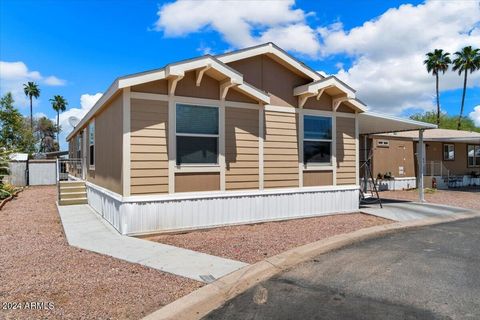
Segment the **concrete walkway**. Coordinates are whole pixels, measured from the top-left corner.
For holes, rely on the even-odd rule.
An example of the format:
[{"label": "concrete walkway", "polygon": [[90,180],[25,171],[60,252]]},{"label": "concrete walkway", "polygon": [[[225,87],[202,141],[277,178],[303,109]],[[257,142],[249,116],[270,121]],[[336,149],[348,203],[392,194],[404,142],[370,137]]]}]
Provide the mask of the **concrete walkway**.
[{"label": "concrete walkway", "polygon": [[247,265],[246,263],[223,258],[155,242],[120,235],[116,230],[87,205],[72,205],[70,206],[59,206],[58,209],[67,239],[70,245],[131,262],[140,264],[166,272],[205,282],[210,282]]},{"label": "concrete walkway", "polygon": [[464,213],[473,212],[472,210],[462,208],[443,205],[395,200],[382,199],[383,209],[377,204],[361,205],[360,211],[369,214],[389,219],[395,221],[405,221],[437,217],[456,215]]}]

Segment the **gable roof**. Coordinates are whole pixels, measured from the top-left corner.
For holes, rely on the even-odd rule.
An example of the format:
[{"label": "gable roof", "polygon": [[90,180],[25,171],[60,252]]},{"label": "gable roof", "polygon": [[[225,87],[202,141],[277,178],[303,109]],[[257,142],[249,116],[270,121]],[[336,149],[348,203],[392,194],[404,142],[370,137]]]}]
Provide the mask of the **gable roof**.
[{"label": "gable roof", "polygon": [[350,98],[355,98],[355,90],[334,76],[327,76],[329,77],[300,86],[296,87],[294,90],[294,95],[296,96],[308,93],[316,93],[320,90],[330,88],[328,87],[333,87],[337,88],[344,93]]},{"label": "gable roof", "polygon": [[226,64],[230,62],[244,59],[262,54],[266,54],[285,65],[306,77],[311,79],[312,83],[296,88],[297,91],[306,90],[304,94],[308,96],[314,94],[309,91],[318,91],[323,87],[331,86],[341,93],[346,95],[346,98],[340,98],[356,110],[361,111],[365,111],[365,105],[355,98],[355,90],[334,77],[326,77],[315,71],[274,44],[270,42],[263,44],[215,56],[210,55],[206,55],[169,64],[161,68],[143,72],[137,73],[116,78],[104,94],[84,117],[67,137],[67,141],[71,139],[73,135],[86,125],[89,120],[115,95],[122,89],[144,83],[158,80],[180,78],[184,76],[185,72],[201,69],[206,70],[213,69],[217,75],[220,75],[231,84],[239,91],[259,101],[269,104],[271,99],[267,93],[243,81],[243,75]]},{"label": "gable roof", "polygon": [[234,69],[230,67],[211,55],[207,55],[199,57],[169,64],[162,68],[120,77],[116,79],[110,86],[105,93],[82,119],[74,129],[67,137],[67,141],[71,139],[75,133],[85,126],[88,121],[101,109],[103,105],[107,102],[121,89],[148,82],[184,76],[186,72],[202,68],[213,69],[226,78],[234,85],[237,90],[247,95],[265,103],[270,103],[270,98],[267,93],[243,81],[243,75]]},{"label": "gable roof", "polygon": [[228,63],[234,61],[240,60],[264,54],[269,54],[274,56],[279,59],[283,62],[314,81],[322,80],[325,77],[323,76],[292,56],[272,42],[268,42],[263,44],[230,52],[224,54],[216,55],[216,58],[224,63]]}]

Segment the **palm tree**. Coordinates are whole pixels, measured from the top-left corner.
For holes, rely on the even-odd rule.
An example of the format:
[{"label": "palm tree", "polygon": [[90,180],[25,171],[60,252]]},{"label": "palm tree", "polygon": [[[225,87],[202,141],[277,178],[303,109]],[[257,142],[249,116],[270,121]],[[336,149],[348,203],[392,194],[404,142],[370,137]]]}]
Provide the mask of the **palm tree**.
[{"label": "palm tree", "polygon": [[441,49],[435,49],[434,51],[426,54],[426,60],[424,60],[424,64],[425,64],[428,72],[433,74],[436,78],[436,90],[437,110],[436,121],[438,126],[440,123],[440,108],[439,85],[439,72],[445,73],[448,69],[451,62],[450,56],[449,58],[450,53],[445,52]]},{"label": "palm tree", "polygon": [[32,107],[33,101],[32,103],[33,98],[38,99],[40,95],[40,90],[38,86],[35,82],[29,82],[26,84],[24,84],[24,91],[25,95],[29,97],[30,103],[30,127],[32,132],[33,130],[33,120]]},{"label": "palm tree", "polygon": [[59,115],[60,111],[65,111],[68,104],[67,100],[62,96],[60,95],[56,95],[49,101],[52,103],[52,107],[57,113],[57,141],[59,144],[59,134],[60,130],[59,123]]},{"label": "palm tree", "polygon": [[453,70],[458,72],[460,76],[463,71],[464,73],[464,77],[463,92],[462,97],[461,108],[458,120],[457,130],[461,130],[461,121],[463,113],[466,92],[467,82],[467,76],[468,72],[472,73],[476,70],[480,69],[480,49],[474,49],[470,46],[466,46],[460,51],[454,53],[456,57],[453,62]]}]

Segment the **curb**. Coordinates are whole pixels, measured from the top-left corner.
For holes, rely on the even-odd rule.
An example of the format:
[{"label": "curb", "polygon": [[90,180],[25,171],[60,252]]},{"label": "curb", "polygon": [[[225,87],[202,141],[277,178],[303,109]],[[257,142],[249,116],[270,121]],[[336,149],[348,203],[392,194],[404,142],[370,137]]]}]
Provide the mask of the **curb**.
[{"label": "curb", "polygon": [[453,216],[433,218],[403,222],[399,222],[362,229],[346,234],[338,235],[294,248],[256,263],[242,268],[227,275],[177,300],[146,316],[142,320],[154,320],[177,319],[192,320],[200,319],[212,311],[220,307],[227,301],[242,293],[257,284],[296,265],[311,259],[317,256],[357,242],[381,236],[403,230],[472,218],[480,216],[480,212],[470,212]]}]

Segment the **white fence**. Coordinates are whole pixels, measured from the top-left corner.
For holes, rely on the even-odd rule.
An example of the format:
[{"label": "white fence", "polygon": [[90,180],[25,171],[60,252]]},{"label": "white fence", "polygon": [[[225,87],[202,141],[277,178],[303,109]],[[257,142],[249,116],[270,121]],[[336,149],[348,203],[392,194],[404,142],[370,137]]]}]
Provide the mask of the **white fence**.
[{"label": "white fence", "polygon": [[28,167],[29,185],[56,185],[56,160],[29,160]]},{"label": "white fence", "polygon": [[9,175],[5,177],[5,181],[15,186],[22,187],[27,185],[27,162],[23,161],[13,161],[9,163]]}]

